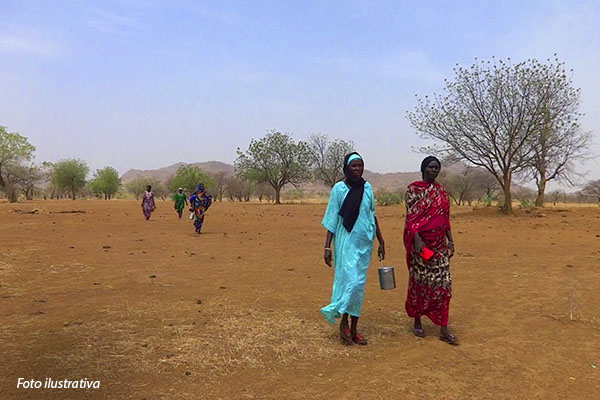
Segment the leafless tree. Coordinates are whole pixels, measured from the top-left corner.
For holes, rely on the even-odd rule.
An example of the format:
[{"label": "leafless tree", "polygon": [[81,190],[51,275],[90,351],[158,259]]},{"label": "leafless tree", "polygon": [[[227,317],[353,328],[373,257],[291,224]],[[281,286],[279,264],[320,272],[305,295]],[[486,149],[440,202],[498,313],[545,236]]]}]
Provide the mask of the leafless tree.
[{"label": "leafless tree", "polygon": [[32,200],[38,184],[43,180],[43,173],[42,169],[38,166],[32,164],[28,166],[20,166],[15,170],[16,180],[16,184],[21,191],[25,196],[27,200]]},{"label": "leafless tree", "polygon": [[224,194],[227,188],[227,179],[226,172],[224,171],[220,171],[212,174],[215,183],[216,197],[221,203]]},{"label": "leafless tree", "polygon": [[438,178],[447,190],[449,195],[456,205],[460,205],[464,203],[472,190],[474,186],[474,182],[469,175],[467,171],[460,173],[449,172]]},{"label": "leafless tree", "polygon": [[273,201],[273,200],[275,196],[275,191],[268,183],[264,182],[259,184],[258,184],[255,189],[255,193],[259,200],[260,201],[262,202],[263,198],[265,198],[269,201]]},{"label": "leafless tree", "polygon": [[337,139],[332,141],[325,135],[321,134],[315,134],[309,138],[308,144],[311,158],[313,179],[317,182],[321,182],[327,186],[332,187],[344,177],[343,172],[343,162],[345,155],[354,151],[354,144],[350,141],[345,141],[341,139]]},{"label": "leafless tree", "polygon": [[560,201],[562,200],[564,203],[566,196],[566,195],[564,191],[562,190],[555,190],[550,193],[550,194],[553,204],[554,205],[555,205]]},{"label": "leafless tree", "polygon": [[241,202],[242,201],[248,201],[250,194],[250,187],[249,183],[245,180],[236,176],[232,176],[227,179],[227,185],[226,190],[230,201],[234,201],[236,199]]},{"label": "leafless tree", "polygon": [[555,180],[574,185],[574,178],[581,175],[575,171],[574,162],[590,157],[588,149],[592,138],[590,132],[582,132],[579,120],[582,115],[579,111],[580,90],[573,87],[571,75],[572,71],[567,72],[564,64],[556,58],[553,63],[548,59],[548,64],[542,65],[543,74],[535,89],[541,93],[537,96],[545,101],[542,111],[543,119],[543,125],[541,130],[535,132],[532,136],[531,146],[533,150],[530,166],[524,172],[524,179],[535,179],[537,189],[536,206],[543,206],[546,186],[548,182]]},{"label": "leafless tree", "polygon": [[444,94],[432,97],[419,98],[415,110],[407,114],[409,121],[423,138],[436,140],[437,145],[422,148],[423,151],[453,154],[462,160],[486,169],[495,177],[504,194],[503,211],[507,214],[512,213],[511,185],[514,176],[530,166],[533,154],[532,137],[542,131],[545,126],[544,112],[548,105],[550,92],[539,90],[539,86],[551,80],[564,78],[555,75],[555,70],[535,60],[530,60],[516,64],[495,59],[487,62],[478,61],[469,68],[457,66],[454,70],[456,75],[454,81],[446,81]]},{"label": "leafless tree", "polygon": [[597,199],[599,207],[600,205],[600,179],[596,180],[588,182],[583,189],[581,193],[586,196],[592,197]]},{"label": "leafless tree", "polygon": [[530,188],[523,186],[514,186],[512,190],[512,197],[520,201],[527,200],[531,202],[532,202],[536,195],[534,190]]},{"label": "leafless tree", "polygon": [[495,177],[486,170],[482,168],[472,168],[473,179],[475,182],[475,191],[477,194],[477,198],[482,198],[480,197],[486,196],[490,199],[495,199],[498,195],[501,189]]}]

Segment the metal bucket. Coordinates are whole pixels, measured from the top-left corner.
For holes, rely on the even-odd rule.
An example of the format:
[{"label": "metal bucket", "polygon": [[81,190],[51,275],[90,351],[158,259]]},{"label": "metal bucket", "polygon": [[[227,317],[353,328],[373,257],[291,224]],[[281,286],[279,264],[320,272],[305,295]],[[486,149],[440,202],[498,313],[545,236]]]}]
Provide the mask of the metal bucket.
[{"label": "metal bucket", "polygon": [[380,286],[382,290],[388,290],[395,289],[396,287],[394,271],[394,266],[389,266],[387,267],[382,267],[378,268]]}]

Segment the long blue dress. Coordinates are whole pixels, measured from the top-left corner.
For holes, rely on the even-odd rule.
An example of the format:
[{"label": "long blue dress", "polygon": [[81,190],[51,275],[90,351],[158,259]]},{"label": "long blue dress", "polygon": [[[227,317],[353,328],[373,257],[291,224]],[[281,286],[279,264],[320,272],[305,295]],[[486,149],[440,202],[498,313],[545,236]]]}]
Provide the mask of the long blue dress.
[{"label": "long blue dress", "polygon": [[335,323],[335,319],[346,313],[352,316],[360,316],[363,302],[367,271],[370,263],[376,229],[375,218],[376,214],[375,207],[375,199],[371,185],[365,182],[363,198],[360,207],[359,215],[351,232],[347,231],[343,225],[343,218],[338,213],[350,189],[342,180],[333,187],[328,205],[322,223],[325,228],[334,234],[334,262],[335,274],[330,304],[322,308],[321,312],[329,322]]}]

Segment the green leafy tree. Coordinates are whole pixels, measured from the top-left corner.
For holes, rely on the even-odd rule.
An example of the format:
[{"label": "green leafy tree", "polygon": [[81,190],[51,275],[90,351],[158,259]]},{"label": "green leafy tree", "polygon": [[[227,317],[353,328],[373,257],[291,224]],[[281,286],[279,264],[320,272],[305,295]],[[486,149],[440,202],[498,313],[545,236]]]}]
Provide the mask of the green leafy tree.
[{"label": "green leafy tree", "polygon": [[15,132],[8,132],[5,126],[0,126],[0,187],[6,194],[10,202],[17,202],[18,186],[15,180],[19,174],[16,170],[20,168],[25,164],[32,160],[35,147],[28,142],[27,138]]},{"label": "green leafy tree", "polygon": [[330,141],[326,135],[321,134],[317,134],[310,137],[308,144],[311,158],[314,180],[322,183],[332,188],[338,181],[344,178],[343,171],[343,162],[345,155],[354,151],[354,146],[353,142],[340,139]]},{"label": "green leafy tree", "polygon": [[215,189],[215,184],[214,179],[205,172],[199,166],[185,165],[179,167],[176,173],[172,179],[169,188],[172,193],[181,187],[187,192],[194,192],[197,188],[198,184],[202,183],[208,192],[213,192]]},{"label": "green leafy tree", "polygon": [[427,152],[454,156],[473,165],[485,168],[495,177],[504,194],[503,212],[507,214],[512,214],[511,187],[513,177],[530,167],[535,154],[534,139],[547,127],[546,112],[552,92],[543,89],[562,77],[556,74],[557,69],[534,60],[513,64],[509,61],[476,62],[469,68],[455,67],[455,80],[445,81],[445,93],[432,97],[418,98],[415,110],[406,114],[412,125],[423,138],[435,140],[438,145],[422,148]]},{"label": "green leafy tree", "polygon": [[90,182],[90,190],[97,196],[104,196],[104,200],[110,200],[117,192],[121,186],[121,180],[118,171],[111,167],[108,166],[100,170],[96,170],[93,178]]},{"label": "green leafy tree", "polygon": [[42,180],[46,182],[46,187],[44,190],[44,198],[45,200],[49,195],[50,199],[60,198],[60,196],[64,195],[63,191],[54,183],[53,184],[52,179],[54,172],[54,163],[48,161],[44,161],[41,165],[42,176]]},{"label": "green leafy tree", "polygon": [[258,140],[251,140],[248,149],[245,153],[238,149],[237,151],[238,157],[235,163],[238,173],[242,178],[255,183],[267,182],[272,186],[275,192],[275,202],[280,205],[280,196],[282,187],[289,183],[295,186],[310,179],[310,170],[311,158],[309,146],[304,142],[300,141],[296,143],[290,134],[273,131],[270,131],[266,136]]},{"label": "green leafy tree", "polygon": [[77,195],[86,185],[86,178],[89,171],[89,168],[84,161],[77,159],[64,159],[66,160],[61,160],[54,164],[54,167],[52,179],[52,183],[56,185],[59,189],[70,192],[73,200],[75,200]]}]

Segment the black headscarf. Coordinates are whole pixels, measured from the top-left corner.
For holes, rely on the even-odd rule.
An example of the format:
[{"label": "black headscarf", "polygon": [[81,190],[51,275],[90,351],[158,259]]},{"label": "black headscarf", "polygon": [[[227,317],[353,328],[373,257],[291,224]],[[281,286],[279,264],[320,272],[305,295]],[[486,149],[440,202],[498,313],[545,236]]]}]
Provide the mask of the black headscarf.
[{"label": "black headscarf", "polygon": [[365,180],[361,177],[357,179],[353,178],[349,171],[348,160],[353,154],[360,155],[355,152],[347,154],[344,158],[343,171],[346,179],[346,183],[351,187],[343,202],[338,214],[343,217],[343,225],[348,232],[351,232],[359,214],[360,205],[363,197]]},{"label": "black headscarf", "polygon": [[437,158],[434,156],[429,156],[422,160],[420,171],[421,169],[422,176],[423,176],[425,169],[430,162],[435,161],[440,165],[440,169],[441,167],[441,163],[438,158]]}]

